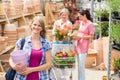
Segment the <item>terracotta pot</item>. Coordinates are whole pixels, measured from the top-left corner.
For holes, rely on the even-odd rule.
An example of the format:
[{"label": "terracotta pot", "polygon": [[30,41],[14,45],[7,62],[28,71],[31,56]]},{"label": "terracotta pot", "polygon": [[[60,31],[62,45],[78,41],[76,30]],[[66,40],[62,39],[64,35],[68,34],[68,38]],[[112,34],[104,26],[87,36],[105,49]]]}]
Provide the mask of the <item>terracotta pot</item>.
[{"label": "terracotta pot", "polygon": [[106,69],[107,68],[108,62],[108,56],[109,44],[109,38],[108,37],[104,37],[102,38],[103,42],[103,61],[105,65]]},{"label": "terracotta pot", "polygon": [[98,51],[97,55],[96,66],[102,63],[103,61],[103,48],[102,39],[96,39],[98,40],[94,40],[94,49]]},{"label": "terracotta pot", "polygon": [[[4,30],[7,31],[16,31],[17,26],[14,24],[6,24]],[[11,29],[11,27],[12,27],[12,28]]]},{"label": "terracotta pot", "polygon": [[113,68],[114,74],[117,74],[118,72],[118,68],[114,66]]}]

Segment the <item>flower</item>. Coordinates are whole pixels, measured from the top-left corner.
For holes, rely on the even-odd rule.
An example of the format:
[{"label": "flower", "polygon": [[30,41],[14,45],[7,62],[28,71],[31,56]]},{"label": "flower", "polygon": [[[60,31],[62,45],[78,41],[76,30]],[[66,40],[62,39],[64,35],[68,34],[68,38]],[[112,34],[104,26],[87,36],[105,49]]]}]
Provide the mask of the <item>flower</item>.
[{"label": "flower", "polygon": [[56,26],[55,33],[55,38],[59,39],[57,40],[62,40],[69,35],[70,34],[68,34],[71,29],[72,31],[72,27],[67,25],[64,25],[62,30],[60,27],[61,26]]}]

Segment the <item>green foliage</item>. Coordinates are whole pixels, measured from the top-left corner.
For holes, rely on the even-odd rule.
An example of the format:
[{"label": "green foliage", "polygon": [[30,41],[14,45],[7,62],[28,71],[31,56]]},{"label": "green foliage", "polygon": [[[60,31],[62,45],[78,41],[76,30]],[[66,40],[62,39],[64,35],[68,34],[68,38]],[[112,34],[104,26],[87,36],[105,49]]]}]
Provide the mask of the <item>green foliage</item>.
[{"label": "green foliage", "polygon": [[107,10],[100,9],[102,10],[95,10],[96,15],[97,17],[108,18],[109,16],[109,14]]},{"label": "green foliage", "polygon": [[75,58],[73,57],[61,58],[54,57],[54,61],[55,60],[57,64],[62,64],[67,65],[75,63]]},{"label": "green foliage", "polygon": [[59,40],[63,40],[67,35],[68,32],[64,34],[60,34],[60,31],[59,30],[55,32],[55,37],[59,39]]},{"label": "green foliage", "polygon": [[108,31],[109,23],[107,21],[105,22],[98,23],[98,25],[96,29],[97,36],[98,35],[100,34],[100,29],[101,31],[101,36],[103,37],[104,36],[108,36]]},{"label": "green foliage", "polygon": [[112,12],[117,11],[118,11],[119,8],[120,10],[120,0],[107,0],[108,7],[109,7]]},{"label": "green foliage", "polygon": [[115,58],[114,61],[114,66],[118,68],[119,70],[120,66],[120,59],[119,58]]},{"label": "green foliage", "polygon": [[111,38],[117,42],[118,43],[120,43],[120,23],[114,24],[116,23],[112,24],[111,28],[110,29]]}]

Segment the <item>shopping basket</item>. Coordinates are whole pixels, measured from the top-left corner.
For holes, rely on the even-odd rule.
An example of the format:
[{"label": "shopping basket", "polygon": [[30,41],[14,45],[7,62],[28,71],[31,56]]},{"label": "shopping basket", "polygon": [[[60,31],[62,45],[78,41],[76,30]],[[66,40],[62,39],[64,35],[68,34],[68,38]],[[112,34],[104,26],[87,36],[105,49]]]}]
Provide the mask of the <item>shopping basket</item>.
[{"label": "shopping basket", "polygon": [[70,42],[71,41],[66,42],[62,41],[54,41],[52,44],[52,55],[53,59],[52,57],[53,64],[57,67],[66,67],[66,66],[70,68],[73,67],[73,66],[75,62],[75,58],[73,54],[74,49],[74,45],[72,41]]}]

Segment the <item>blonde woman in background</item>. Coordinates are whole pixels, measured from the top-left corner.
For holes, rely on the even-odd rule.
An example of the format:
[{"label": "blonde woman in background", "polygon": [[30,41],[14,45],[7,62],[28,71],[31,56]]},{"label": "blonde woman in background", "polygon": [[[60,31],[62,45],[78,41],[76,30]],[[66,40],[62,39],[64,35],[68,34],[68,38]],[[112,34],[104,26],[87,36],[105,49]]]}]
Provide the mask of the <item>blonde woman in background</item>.
[{"label": "blonde woman in background", "polygon": [[[25,43],[23,48],[24,52],[25,50],[29,55],[28,65],[26,67],[25,65],[21,66],[19,64],[15,64],[12,59],[11,57],[9,60],[10,65],[14,70],[22,72],[20,74],[16,73],[14,80],[49,80],[49,76],[48,71],[51,66],[51,47],[49,41],[45,39],[46,30],[45,29],[45,25],[43,17],[37,16],[35,16],[30,25],[31,31],[31,35],[25,38]],[[16,43],[15,51],[16,50],[20,50],[21,44],[21,40],[23,39],[19,39]]]},{"label": "blonde woman in background", "polygon": [[[70,20],[69,20],[69,12],[67,8],[64,8],[60,11],[60,19],[59,20],[57,20],[54,22],[54,26],[53,27],[52,33],[54,37],[54,40],[53,41],[60,41],[56,39],[55,36],[56,27],[58,27],[59,26],[59,28],[65,30],[65,27],[64,26],[66,25],[69,26],[71,28],[71,30],[68,30],[68,34],[71,34],[72,33],[72,27],[73,26],[72,23],[70,22]],[[69,77],[70,77],[71,70],[69,70],[69,69],[65,68],[64,69],[62,68],[57,70],[58,71],[57,74],[54,75],[60,75],[56,77],[59,78],[60,80],[66,80],[66,77],[67,77],[67,80],[71,79]],[[52,45],[52,51],[53,53],[56,52],[58,46],[57,46],[57,44],[56,44],[56,47],[55,47]],[[68,40],[68,37],[65,37],[65,39],[61,41],[64,41],[66,39],[66,41]],[[52,78],[52,76],[51,76],[51,80],[56,80]],[[65,76],[67,76],[65,77]],[[64,44],[63,44],[64,45]],[[55,51],[54,50],[55,50]],[[54,55],[54,54],[53,55]],[[69,78],[69,79],[68,78]]]},{"label": "blonde woman in background", "polygon": [[[60,19],[55,21],[54,24],[52,34],[55,35],[55,31],[57,26],[60,26],[61,29],[64,29],[64,25],[72,26],[71,27],[71,29],[73,25],[72,24],[69,19],[69,12],[67,8],[63,8],[60,12]],[[69,31],[70,34],[72,31]],[[55,38],[54,39],[55,41]]]}]

